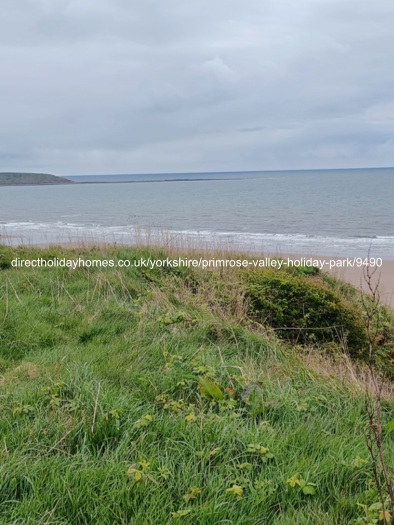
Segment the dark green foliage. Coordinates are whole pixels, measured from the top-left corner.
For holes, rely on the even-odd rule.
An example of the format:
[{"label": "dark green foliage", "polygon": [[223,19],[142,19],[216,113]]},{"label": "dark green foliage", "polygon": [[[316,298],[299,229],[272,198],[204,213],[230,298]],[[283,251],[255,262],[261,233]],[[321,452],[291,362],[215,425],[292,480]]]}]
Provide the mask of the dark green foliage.
[{"label": "dark green foliage", "polygon": [[12,255],[12,251],[8,248],[4,246],[0,245],[0,271],[4,269],[11,268]]},{"label": "dark green foliage", "polygon": [[347,346],[353,355],[360,356],[365,351],[367,343],[366,334],[361,317],[361,311],[354,306],[349,304],[337,293],[331,290],[318,278],[311,278],[302,274],[294,275],[286,271],[265,270],[248,274],[246,291],[249,299],[249,314],[254,320],[271,326],[277,330],[278,335],[286,339],[302,343],[320,343],[335,341],[343,345],[346,340]]}]

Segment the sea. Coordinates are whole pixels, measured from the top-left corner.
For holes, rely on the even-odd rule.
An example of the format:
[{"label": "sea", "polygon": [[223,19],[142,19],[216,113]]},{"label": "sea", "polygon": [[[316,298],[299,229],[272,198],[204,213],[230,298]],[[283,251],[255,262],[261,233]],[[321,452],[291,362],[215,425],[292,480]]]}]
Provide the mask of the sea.
[{"label": "sea", "polygon": [[374,168],[370,169],[353,169],[208,173],[178,173],[170,174],[65,176],[75,184],[46,186],[12,186],[0,187],[0,243],[29,245],[74,242],[101,242],[121,244],[159,244],[198,248],[203,247],[257,253],[324,255],[346,257],[379,257],[383,259],[394,259],[394,168]]}]

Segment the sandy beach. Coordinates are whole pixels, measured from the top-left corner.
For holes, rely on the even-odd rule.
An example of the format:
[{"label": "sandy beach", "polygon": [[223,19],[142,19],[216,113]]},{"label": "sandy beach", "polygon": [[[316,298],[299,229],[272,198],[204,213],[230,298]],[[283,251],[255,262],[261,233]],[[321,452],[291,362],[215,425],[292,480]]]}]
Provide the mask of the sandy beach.
[{"label": "sandy beach", "polygon": [[[390,260],[387,260],[383,262],[382,267],[377,269],[372,278],[372,282],[375,283],[379,282],[379,290],[381,301],[394,309],[394,261]],[[353,268],[348,267],[344,268],[339,268],[333,269],[329,272],[336,277],[350,283],[354,286],[360,289],[366,290],[366,284],[362,268]]]},{"label": "sandy beach", "polygon": [[[270,255],[276,257],[288,258],[296,261],[307,260],[315,260],[322,264],[325,263],[322,271],[330,274],[337,278],[349,283],[361,290],[368,292],[368,288],[365,277],[365,266],[359,267],[355,264],[351,266],[354,260],[353,258],[345,259],[347,258],[336,256],[328,256],[304,254],[282,254]],[[374,286],[378,283],[379,296],[382,303],[394,308],[394,260],[383,260],[380,267],[371,268],[371,282]],[[340,261],[341,266],[335,267],[329,270],[330,260],[331,263]]]}]

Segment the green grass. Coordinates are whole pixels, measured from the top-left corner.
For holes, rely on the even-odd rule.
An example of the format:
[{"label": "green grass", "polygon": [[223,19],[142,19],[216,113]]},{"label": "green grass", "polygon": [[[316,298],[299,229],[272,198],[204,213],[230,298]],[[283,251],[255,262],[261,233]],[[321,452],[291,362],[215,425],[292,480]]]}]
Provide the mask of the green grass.
[{"label": "green grass", "polygon": [[[378,502],[365,440],[366,418],[361,390],[309,368],[303,362],[299,347],[277,337],[270,327],[250,316],[246,281],[242,272],[222,272],[175,269],[13,269],[10,264],[13,257],[122,258],[163,255],[159,250],[117,248],[66,251],[56,247],[44,250],[0,248],[0,525],[170,524],[293,525],[349,525],[364,515],[359,503],[369,505]],[[388,465],[394,465],[394,439],[387,434],[384,444]],[[286,481],[295,476],[310,484],[312,495]],[[383,416],[385,421],[394,418],[394,402],[384,401]],[[349,289],[340,299],[350,301]]]}]

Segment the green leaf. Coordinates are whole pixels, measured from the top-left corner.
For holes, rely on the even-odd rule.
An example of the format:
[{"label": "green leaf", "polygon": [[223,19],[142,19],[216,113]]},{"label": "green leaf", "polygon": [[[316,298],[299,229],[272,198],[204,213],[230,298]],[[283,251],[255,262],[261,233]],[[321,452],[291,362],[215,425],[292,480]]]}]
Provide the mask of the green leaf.
[{"label": "green leaf", "polygon": [[299,482],[300,481],[297,476],[298,475],[293,475],[293,476],[288,479],[287,479],[286,483],[288,483],[290,487],[294,488]]},{"label": "green leaf", "polygon": [[222,391],[218,385],[214,382],[206,378],[200,378],[199,383],[200,391],[202,396],[207,398],[211,398],[217,401],[224,399],[224,395]]},{"label": "green leaf", "polygon": [[243,488],[239,485],[233,484],[231,488],[226,489],[226,494],[228,494],[232,495],[238,499],[241,499],[243,496]]},{"label": "green leaf", "polygon": [[252,468],[252,464],[248,462],[243,462],[245,463],[241,463],[237,465],[237,467],[243,470],[251,470]]},{"label": "green leaf", "polygon": [[171,512],[171,517],[176,519],[187,516],[187,515],[191,513],[191,509],[181,509],[183,510],[179,510],[176,512]]},{"label": "green leaf", "polygon": [[387,433],[390,433],[394,431],[394,419],[393,419],[386,423],[386,424],[384,428]]},{"label": "green leaf", "polygon": [[196,499],[201,493],[202,492],[200,488],[192,486],[189,489],[183,496],[183,498],[187,505],[191,500],[192,500]]},{"label": "green leaf", "polygon": [[302,488],[302,492],[306,495],[314,495],[316,493],[315,488],[311,485],[308,484]]},{"label": "green leaf", "polygon": [[382,504],[381,502],[377,502],[372,504],[368,507],[368,510],[374,512],[372,511],[377,511],[382,509]]}]

